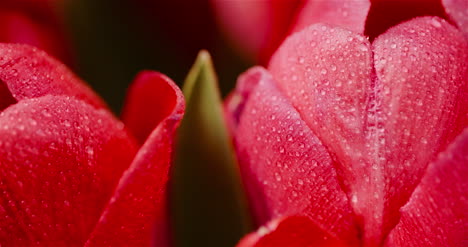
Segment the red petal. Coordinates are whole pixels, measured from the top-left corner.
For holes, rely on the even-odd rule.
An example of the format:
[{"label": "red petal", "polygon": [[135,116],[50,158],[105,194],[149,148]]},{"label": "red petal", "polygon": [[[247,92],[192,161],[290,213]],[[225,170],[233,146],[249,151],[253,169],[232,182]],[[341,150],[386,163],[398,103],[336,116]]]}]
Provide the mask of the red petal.
[{"label": "red petal", "polygon": [[35,99],[26,99],[4,110],[0,115],[0,244],[8,246],[57,245],[82,245],[92,230],[114,189],[123,171],[128,167],[136,152],[136,145],[123,129],[123,124],[119,122],[108,112],[96,109],[82,101],[67,97],[57,96],[46,96]]},{"label": "red petal", "polygon": [[68,69],[62,64],[49,56],[44,52],[30,46],[14,44],[0,44],[0,84],[5,83],[12,96],[18,101],[23,99],[34,98],[46,95],[61,95],[72,96],[82,100],[98,108],[106,108],[105,103],[87,86]]},{"label": "red petal", "polygon": [[349,246],[330,235],[307,217],[301,216],[292,216],[281,219],[277,219],[265,226],[260,228],[257,232],[249,234],[240,241],[237,247],[304,247],[308,246],[319,247],[342,247]]},{"label": "red petal", "polygon": [[216,0],[211,0],[225,29],[229,31],[231,38],[237,42],[246,50],[248,54],[253,54],[255,58],[259,58],[263,61],[268,61],[270,56],[284,38],[295,13],[295,9],[300,5],[300,1],[296,0],[285,1],[281,0],[252,1],[236,0],[232,1]]},{"label": "red petal", "polygon": [[50,26],[44,25],[43,23],[39,23],[34,19],[33,19],[25,13],[13,10],[4,10],[0,9],[0,42],[26,44],[37,47],[48,52],[48,53],[68,62],[69,58],[65,51],[65,46],[60,38],[58,33]]},{"label": "red petal", "polygon": [[146,139],[160,122],[172,112],[177,101],[176,99],[177,95],[175,94],[169,78],[164,75],[157,72],[149,71],[143,71],[138,74],[131,86],[128,92],[126,101],[122,113],[122,117],[123,121],[130,130],[137,138],[142,145]]},{"label": "red petal", "polygon": [[468,1],[464,0],[442,0],[442,3],[444,7],[446,12],[462,31],[468,39]]},{"label": "red petal", "polygon": [[449,146],[448,150],[441,154],[436,162],[428,166],[426,173],[411,197],[410,201],[401,209],[401,218],[400,222],[388,237],[386,246],[445,246],[449,247],[454,246],[467,246],[468,242],[468,199],[467,195],[468,187],[468,128]]},{"label": "red petal", "polygon": [[[166,189],[173,152],[174,136],[183,114],[185,107],[182,93],[176,85],[165,77],[161,77],[162,81],[157,79],[156,83],[167,83],[168,87],[160,85],[156,88],[172,89],[165,92],[171,94],[170,101],[163,101],[156,105],[162,108],[173,106],[171,110],[157,126],[140,149],[130,167],[122,177],[112,199],[103,213],[86,246],[151,246],[169,246],[169,237],[166,205],[167,201]],[[157,73],[153,76],[162,76]],[[160,98],[161,101],[168,98]]]},{"label": "red petal", "polygon": [[441,0],[371,0],[371,5],[366,22],[365,33],[372,40],[393,26],[395,26],[402,22],[407,21],[413,18],[423,16],[434,16],[445,17],[444,9],[441,3]]},{"label": "red petal", "polygon": [[[369,42],[364,37],[343,29],[330,27],[326,25],[315,24],[289,37],[278,50],[271,60],[270,70],[281,88],[285,93],[312,131],[327,148],[337,162],[337,172],[358,215],[363,216],[366,224],[373,223],[373,217],[379,218],[383,208],[383,201],[373,195],[380,196],[383,189],[383,178],[373,170],[372,162],[374,157],[366,144],[370,135],[368,119],[373,116],[367,112],[372,110],[374,87],[371,77],[372,65],[372,56]],[[373,229],[381,229],[377,221],[376,225],[368,225]]]},{"label": "red petal", "polygon": [[316,0],[307,0],[299,11],[296,22],[292,26],[292,32],[299,31],[312,24],[319,23],[324,23],[348,29],[357,33],[364,33],[364,27],[368,11],[370,7],[370,0],[339,1],[333,0],[332,1]]},{"label": "red petal", "polygon": [[258,224],[263,224],[274,218],[287,215],[300,214],[309,216],[322,228],[332,235],[349,242],[357,242],[357,230],[355,225],[352,211],[345,194],[341,189],[330,157],[326,150],[298,113],[288,101],[278,90],[270,74],[262,68],[255,68],[240,77],[236,94],[244,96],[244,101],[239,106],[242,110],[237,128],[235,139],[243,177]]},{"label": "red petal", "polygon": [[423,17],[398,25],[376,39],[374,43],[375,65],[379,96],[377,100],[381,112],[376,117],[376,121],[381,133],[376,135],[375,144],[381,162],[376,162],[383,170],[386,186],[385,194],[384,232],[388,232],[398,221],[398,209],[405,204],[422,176],[426,167],[461,131],[468,123],[463,117],[468,114],[468,68],[465,63],[468,59],[468,44],[461,33],[442,19],[435,17]]}]

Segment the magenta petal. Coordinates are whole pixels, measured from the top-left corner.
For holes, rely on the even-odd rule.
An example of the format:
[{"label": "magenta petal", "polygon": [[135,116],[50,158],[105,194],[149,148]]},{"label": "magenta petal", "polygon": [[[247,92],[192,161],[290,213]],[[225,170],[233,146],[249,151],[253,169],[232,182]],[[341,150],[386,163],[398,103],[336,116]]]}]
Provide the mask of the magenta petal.
[{"label": "magenta petal", "polygon": [[345,194],[341,189],[330,156],[319,140],[311,131],[299,114],[283,95],[279,92],[271,75],[264,69],[258,67],[248,71],[240,77],[235,95],[244,95],[245,105],[239,104],[242,109],[235,136],[235,142],[241,166],[242,176],[246,186],[257,223],[261,225],[274,218],[296,214],[306,215],[312,218],[317,224],[331,235],[351,243],[357,243],[357,230],[354,222],[353,213]]},{"label": "magenta petal", "polygon": [[246,236],[238,243],[237,247],[307,247],[311,246],[316,247],[341,247],[350,246],[335,238],[334,236],[330,235],[307,217],[301,216],[291,216],[284,218],[276,219],[270,222],[265,226],[260,227],[257,231]]},{"label": "magenta petal", "polygon": [[42,51],[28,45],[8,44],[0,44],[0,84],[5,84],[6,87],[0,85],[0,89],[8,88],[14,98],[18,101],[23,99],[34,98],[46,95],[59,95],[72,96],[82,100],[98,108],[106,108],[105,104],[89,87],[62,64]]},{"label": "magenta petal", "polygon": [[464,0],[442,0],[442,3],[444,7],[446,12],[462,31],[468,39],[468,1]]},{"label": "magenta petal", "polygon": [[177,95],[175,94],[169,78],[162,74],[152,71],[143,71],[137,75],[128,92],[126,102],[123,109],[122,116],[123,121],[125,124],[141,144],[143,144],[147,138],[159,123],[173,111]]},{"label": "magenta petal", "polygon": [[333,0],[323,1],[325,0],[307,0],[300,9],[296,21],[292,26],[292,32],[299,31],[312,24],[319,23],[324,23],[348,29],[357,33],[364,33],[365,22],[370,5],[370,1],[368,0],[341,1]]},{"label": "magenta petal", "polygon": [[[167,100],[156,105],[161,108],[168,106],[173,106],[171,110],[154,129],[140,149],[130,167],[123,175],[116,190],[89,239],[85,246],[148,246],[152,245],[161,247],[169,245],[170,241],[169,236],[167,214],[167,184],[170,166],[172,162],[174,139],[175,133],[184,112],[185,105],[182,93],[176,85],[164,76],[162,81],[157,79],[157,83],[168,83],[167,87],[172,89],[165,92],[172,95],[166,98],[162,97],[160,100]],[[165,88],[165,86],[159,86],[156,88]]]},{"label": "magenta petal", "polygon": [[97,110],[84,102],[69,97],[57,96],[46,96],[34,99],[25,99],[5,109],[0,115],[0,195],[0,246],[28,246],[39,245],[48,246],[83,245],[108,201],[123,171],[128,167],[136,152],[136,145],[123,129],[123,124],[115,119],[111,114],[103,110]]},{"label": "magenta petal", "polygon": [[377,127],[382,131],[375,138],[380,162],[376,163],[379,167],[383,167],[386,185],[385,196],[384,231],[386,232],[398,222],[398,209],[405,204],[422,176],[427,166],[461,131],[468,123],[464,117],[468,112],[467,104],[468,96],[468,68],[465,63],[468,59],[468,45],[459,31],[442,19],[435,17],[423,17],[398,25],[377,38],[374,43],[375,65],[379,96],[377,101],[380,109],[376,117]]},{"label": "magenta petal", "polygon": [[401,219],[397,226],[389,235],[386,246],[435,246],[440,247],[467,246],[468,242],[468,199],[467,195],[468,187],[468,128],[448,147],[450,148],[441,154],[436,162],[429,165],[423,179],[414,192],[409,201],[401,210]]}]

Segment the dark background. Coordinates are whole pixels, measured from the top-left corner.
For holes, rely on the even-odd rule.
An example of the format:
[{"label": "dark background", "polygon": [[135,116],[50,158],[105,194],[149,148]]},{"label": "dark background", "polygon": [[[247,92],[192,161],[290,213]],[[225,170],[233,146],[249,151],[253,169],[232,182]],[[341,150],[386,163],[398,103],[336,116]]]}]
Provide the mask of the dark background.
[{"label": "dark background", "polygon": [[72,40],[72,46],[75,61],[74,70],[98,92],[106,101],[115,113],[119,113],[125,97],[125,91],[138,71],[148,69],[160,71],[174,80],[181,87],[185,77],[194,61],[199,50],[206,49],[211,53],[218,76],[221,91],[224,97],[234,87],[237,76],[248,68],[251,64],[233,49],[229,41],[223,38],[216,24],[216,19],[210,6],[210,0],[167,0],[163,1],[145,0],[82,0],[67,2],[64,7],[64,14],[67,29]]}]

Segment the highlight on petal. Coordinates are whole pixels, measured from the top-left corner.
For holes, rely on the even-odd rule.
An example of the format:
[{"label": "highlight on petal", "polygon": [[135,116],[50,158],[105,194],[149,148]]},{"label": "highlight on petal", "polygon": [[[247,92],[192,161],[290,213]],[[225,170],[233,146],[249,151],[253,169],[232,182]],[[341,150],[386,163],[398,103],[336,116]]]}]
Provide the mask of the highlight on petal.
[{"label": "highlight on petal", "polygon": [[154,72],[144,72],[150,74],[142,75],[160,79],[149,83],[166,83],[166,86],[155,86],[155,88],[165,88],[165,92],[172,94],[160,102],[159,107],[173,106],[171,110],[167,110],[165,115],[148,137],[136,155],[133,161],[120,180],[113,195],[95,227],[85,246],[170,246],[170,239],[167,203],[167,188],[169,173],[173,159],[175,133],[185,111],[185,102],[181,91],[175,84],[166,77]]},{"label": "highlight on petal", "polygon": [[232,246],[245,234],[251,230],[250,218],[247,208],[247,202],[240,176],[234,151],[223,116],[221,95],[218,90],[217,80],[210,56],[206,51],[201,51],[187,77],[183,89],[187,102],[187,110],[177,137],[177,152],[171,179],[171,213],[174,230],[175,246],[203,246],[207,247]]},{"label": "highlight on petal", "polygon": [[468,58],[468,44],[460,32],[444,20],[436,17],[420,17],[404,23],[390,29],[374,41],[373,45],[376,75],[376,89],[379,93],[377,101],[378,113],[376,117],[377,133],[374,143],[380,160],[376,160],[375,164],[383,169],[385,188],[384,232],[387,233],[396,224],[399,217],[398,209],[405,204],[422,176],[428,164],[435,159],[437,154],[445,148],[468,124],[466,117],[468,113],[468,69],[466,62]]},{"label": "highlight on petal", "polygon": [[137,146],[124,129],[122,124],[106,111],[98,110],[82,101],[69,97],[51,95],[32,99],[24,99],[0,112],[0,195],[0,242],[1,246],[70,245],[82,246],[91,232],[114,189],[123,171],[128,167],[136,152]]},{"label": "highlight on petal", "polygon": [[257,231],[246,236],[238,243],[237,247],[302,247],[306,246],[323,247],[343,247],[350,246],[328,234],[328,233],[319,227],[310,218],[303,216],[291,216],[288,217],[276,219],[270,222],[265,226],[260,227]]},{"label": "highlight on petal", "polygon": [[445,11],[453,21],[457,24],[458,28],[460,28],[466,37],[468,38],[468,1],[464,0],[442,0],[442,3],[445,9]]},{"label": "highlight on petal", "polygon": [[345,193],[342,190],[331,158],[326,149],[285,96],[279,91],[273,78],[265,69],[259,67],[249,70],[239,78],[238,85],[234,94],[243,95],[243,101],[239,104],[237,109],[231,108],[231,113],[235,114],[238,122],[234,138],[239,159],[243,179],[249,195],[250,204],[256,220],[257,225],[261,225],[274,218],[297,214],[306,215],[329,234],[346,242],[355,244],[359,241],[354,215]]},{"label": "highlight on petal", "polygon": [[142,145],[146,139],[160,122],[170,114],[174,109],[174,107],[177,102],[172,83],[170,79],[161,73],[150,71],[143,71],[138,74],[128,90],[126,101],[122,113],[122,119],[125,124]]},{"label": "highlight on petal", "polygon": [[43,51],[27,45],[13,44],[4,44],[0,43],[0,84],[4,83],[11,94],[18,101],[23,99],[34,98],[46,95],[60,95],[71,96],[84,101],[92,105],[97,108],[107,108],[105,104],[88,86],[61,63],[48,55]]},{"label": "highlight on petal", "polygon": [[428,166],[426,173],[407,204],[401,210],[401,218],[399,223],[390,234],[385,245],[389,247],[398,246],[438,246],[442,247],[457,246],[466,246],[468,243],[468,201],[467,195],[468,183],[468,128],[463,133],[453,141],[446,151],[440,154],[437,161]]},{"label": "highlight on petal", "polygon": [[312,24],[319,23],[323,23],[347,29],[357,33],[364,33],[365,22],[371,4],[369,0],[356,0],[352,1],[330,0],[325,1],[321,0],[307,0],[298,11],[295,23],[293,23],[291,28],[293,32],[299,31]]}]

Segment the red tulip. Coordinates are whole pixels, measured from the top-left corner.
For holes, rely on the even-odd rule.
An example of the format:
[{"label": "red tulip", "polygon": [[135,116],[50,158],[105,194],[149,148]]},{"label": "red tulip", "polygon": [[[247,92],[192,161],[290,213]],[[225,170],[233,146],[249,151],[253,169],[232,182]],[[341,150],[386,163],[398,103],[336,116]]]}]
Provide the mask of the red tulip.
[{"label": "red tulip", "polygon": [[251,1],[239,0],[226,1],[222,0],[211,0],[223,31],[246,53],[262,64],[267,64],[271,56],[287,36],[315,23],[324,23],[345,28],[358,33],[365,34],[372,39],[382,33],[388,28],[401,22],[415,17],[428,15],[444,17],[448,14],[459,27],[468,33],[468,15],[465,11],[468,7],[466,0],[356,0],[352,1],[332,0],[307,0],[303,1],[297,0],[291,0],[287,1],[279,0]]},{"label": "red tulip", "polygon": [[62,61],[69,64],[71,59],[70,50],[68,46],[69,43],[64,32],[64,28],[56,10],[59,1],[45,0],[4,0],[0,2],[0,42],[28,44],[39,48],[58,58]]},{"label": "red tulip", "polygon": [[312,25],[288,37],[272,57],[267,70],[258,67],[250,70],[239,78],[237,89],[225,104],[234,137],[243,177],[257,225],[265,225],[244,239],[238,246],[466,246],[468,233],[468,168],[468,43],[461,31],[439,17],[419,17],[391,28],[371,42],[365,36],[339,27],[322,24]]},{"label": "red tulip", "polygon": [[[154,244],[167,247],[169,241],[166,215],[166,186],[173,149],[173,137],[184,111],[184,101],[181,92],[170,79],[156,72],[141,72],[130,91],[124,120],[129,128],[136,132],[141,148],[122,123],[111,114],[98,96],[63,65],[37,49],[24,45],[0,44],[0,166],[0,246],[138,246]],[[142,109],[152,118],[140,119],[134,114],[141,114]]]}]

